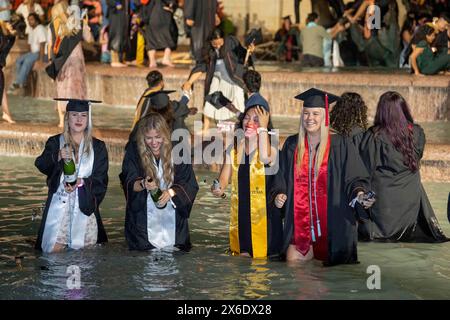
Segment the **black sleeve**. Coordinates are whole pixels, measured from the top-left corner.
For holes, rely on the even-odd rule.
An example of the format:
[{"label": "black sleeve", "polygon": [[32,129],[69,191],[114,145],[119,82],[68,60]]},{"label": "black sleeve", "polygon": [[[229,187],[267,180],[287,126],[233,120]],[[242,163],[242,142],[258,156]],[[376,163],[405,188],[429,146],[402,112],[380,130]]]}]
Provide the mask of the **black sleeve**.
[{"label": "black sleeve", "polygon": [[[290,158],[291,154],[288,150],[291,140],[289,137],[285,142],[282,149],[279,153],[278,158],[279,156],[279,167],[278,171],[275,175],[272,180],[272,186],[270,189],[270,201],[273,202],[278,194],[288,194],[287,185],[286,173],[290,172],[289,164],[290,164],[291,160]],[[282,215],[284,218],[284,211],[286,207],[286,203],[281,210]]]},{"label": "black sleeve", "polygon": [[416,125],[414,126],[415,140],[415,150],[418,157],[418,160],[422,159],[424,151],[426,140],[424,131],[420,126]]},{"label": "black sleeve", "polygon": [[343,166],[345,177],[345,185],[347,197],[349,202],[356,196],[359,191],[365,192],[370,190],[370,176],[364,165],[359,153],[350,138],[343,138],[343,142],[340,147],[345,149],[341,151],[343,151],[344,156],[343,161],[344,161]]},{"label": "black sleeve", "polygon": [[187,105],[187,103],[185,103],[186,99],[181,98],[179,102],[174,101],[173,104],[174,117],[177,118],[183,118],[187,117],[190,111]]},{"label": "black sleeve", "polygon": [[376,151],[377,145],[375,137],[370,128],[364,135],[360,144],[360,156],[370,176],[375,169],[376,169],[376,165],[377,161],[376,156],[377,152]]},{"label": "black sleeve", "polygon": [[[105,143],[99,140],[98,147],[94,148],[94,167],[91,176],[83,178],[84,182],[84,188],[79,189],[79,200],[80,210],[84,213],[88,215],[92,214],[96,210],[97,210],[100,204],[103,200],[107,190],[108,180],[108,167],[109,169],[108,155]],[[82,197],[83,191],[85,199]]]},{"label": "black sleeve", "polygon": [[184,7],[184,15],[185,19],[194,20],[195,14],[195,1],[199,1],[197,0],[185,0]]},{"label": "black sleeve", "polygon": [[52,175],[55,169],[62,169],[62,161],[58,164],[59,142],[58,136],[53,136],[48,139],[45,145],[44,150],[41,155],[36,158],[35,163],[36,168],[42,173],[49,177]]},{"label": "black sleeve", "polygon": [[174,182],[171,188],[175,191],[176,195],[172,199],[176,206],[179,213],[187,218],[189,217],[191,209],[197,193],[199,189],[195,175],[191,164],[181,164],[175,166]]},{"label": "black sleeve", "polygon": [[127,204],[134,199],[134,197],[138,192],[133,191],[135,181],[140,180],[144,178],[141,173],[138,157],[135,148],[136,148],[135,143],[129,143],[125,150],[125,154],[122,166],[121,178],[127,202]]}]

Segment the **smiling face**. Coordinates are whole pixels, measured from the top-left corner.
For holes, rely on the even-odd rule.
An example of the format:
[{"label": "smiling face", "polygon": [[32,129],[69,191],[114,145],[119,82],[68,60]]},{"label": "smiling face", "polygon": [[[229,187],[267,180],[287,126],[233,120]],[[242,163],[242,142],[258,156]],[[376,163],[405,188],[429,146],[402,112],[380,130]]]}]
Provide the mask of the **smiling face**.
[{"label": "smiling face", "polygon": [[144,135],[144,141],[147,147],[150,149],[154,156],[159,156],[161,149],[162,146],[164,141],[162,136],[160,132],[154,129],[149,129]]},{"label": "smiling face", "polygon": [[81,112],[69,111],[68,121],[69,125],[69,130],[70,128],[71,133],[80,133],[84,131],[87,127],[88,123],[88,112]]},{"label": "smiling face", "polygon": [[214,49],[219,49],[223,46],[224,42],[224,39],[222,38],[216,38],[211,41],[211,44]]},{"label": "smiling face", "polygon": [[322,108],[303,108],[303,115],[302,113],[304,127],[307,133],[310,134],[315,134],[320,132],[321,125],[324,118],[324,109]]},{"label": "smiling face", "polygon": [[260,126],[259,119],[259,118],[256,112],[256,108],[252,107],[251,109],[247,111],[243,119],[242,126],[243,130],[244,128],[245,136],[247,137],[255,135],[257,133],[256,129]]}]

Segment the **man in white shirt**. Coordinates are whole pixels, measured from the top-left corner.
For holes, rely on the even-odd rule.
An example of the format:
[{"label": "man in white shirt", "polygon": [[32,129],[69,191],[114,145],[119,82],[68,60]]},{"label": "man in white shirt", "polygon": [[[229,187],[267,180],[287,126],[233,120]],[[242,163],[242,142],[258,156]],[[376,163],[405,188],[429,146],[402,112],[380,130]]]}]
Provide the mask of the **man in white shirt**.
[{"label": "man in white shirt", "polygon": [[28,17],[30,13],[36,13],[41,21],[43,22],[45,17],[45,15],[44,11],[40,5],[34,2],[34,0],[23,0],[25,1],[21,4],[20,4],[16,11],[16,14],[23,16],[27,26],[25,33],[29,34],[30,30],[30,26],[28,21]]},{"label": "man in white shirt", "polygon": [[45,51],[45,48],[47,40],[47,30],[40,22],[39,16],[35,13],[30,13],[28,16],[28,22],[30,26],[30,31],[28,35],[28,43],[30,46],[30,52],[20,56],[16,62],[16,78],[11,86],[8,91],[8,93],[12,93],[15,89],[19,88],[23,88],[26,83],[29,74],[32,69],[35,62],[42,63]]}]

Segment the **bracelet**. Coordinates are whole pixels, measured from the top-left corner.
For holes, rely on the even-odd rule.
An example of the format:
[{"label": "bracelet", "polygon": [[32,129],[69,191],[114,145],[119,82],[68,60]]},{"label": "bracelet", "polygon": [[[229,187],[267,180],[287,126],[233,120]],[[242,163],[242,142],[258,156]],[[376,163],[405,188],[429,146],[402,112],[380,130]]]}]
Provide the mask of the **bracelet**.
[{"label": "bracelet", "polygon": [[173,189],[168,189],[168,192],[171,198],[173,198],[175,195],[175,193]]},{"label": "bracelet", "polygon": [[142,189],[146,189],[145,184],[145,178],[143,178],[140,182],[140,187],[141,185]]},{"label": "bracelet", "polygon": [[268,129],[263,127],[259,127],[258,129],[257,127],[257,134],[260,134],[262,132],[268,132]]}]

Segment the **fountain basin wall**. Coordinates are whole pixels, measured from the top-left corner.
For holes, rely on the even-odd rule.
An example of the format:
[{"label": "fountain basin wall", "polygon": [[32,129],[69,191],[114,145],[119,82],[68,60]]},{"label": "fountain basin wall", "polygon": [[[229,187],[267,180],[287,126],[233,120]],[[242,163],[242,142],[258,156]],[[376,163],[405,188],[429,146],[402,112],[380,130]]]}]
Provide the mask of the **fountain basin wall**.
[{"label": "fountain basin wall", "polygon": [[[58,128],[35,124],[19,124],[11,125],[3,123],[0,126],[0,154],[4,155],[19,156],[30,156],[35,157],[41,154],[44,148],[45,143],[50,136],[59,133]],[[450,154],[449,146],[444,144],[426,144],[425,151],[421,163],[421,176],[424,181],[445,182],[450,182]],[[121,164],[124,156],[124,148],[128,138],[129,131],[125,130],[99,129],[94,129],[93,135],[102,140],[106,143],[109,155],[109,162],[117,164]],[[210,171],[218,171],[220,165],[209,166]],[[280,137],[281,144],[286,137]],[[205,165],[197,165],[197,167],[205,167]]]},{"label": "fountain basin wall", "polygon": [[[397,91],[405,97],[411,108],[414,119],[420,122],[439,120],[448,120],[450,116],[450,77],[446,76],[419,77],[407,74],[395,74],[340,72],[333,73],[311,72],[291,72],[287,69],[280,71],[265,71],[269,66],[262,66],[257,69],[261,72],[263,80],[261,92],[268,99],[273,115],[299,115],[301,103],[292,98],[297,94],[311,87],[316,87],[339,95],[347,91],[357,92],[362,95],[369,109],[369,117],[374,117],[377,101],[382,93],[391,90]],[[149,70],[145,68],[126,68],[114,69],[110,67],[97,64],[88,64],[87,71],[88,97],[101,100],[106,104],[117,105],[135,105],[146,86],[145,77]],[[41,70],[34,74],[32,90],[29,94],[39,98],[52,98],[56,96],[55,83]],[[173,99],[179,99],[181,85],[189,77],[189,70],[185,68],[166,69],[160,69],[164,76],[166,89],[173,89],[179,91],[171,95]],[[190,105],[202,110],[203,93],[204,89],[203,81],[199,81],[195,86],[194,94]]]}]

